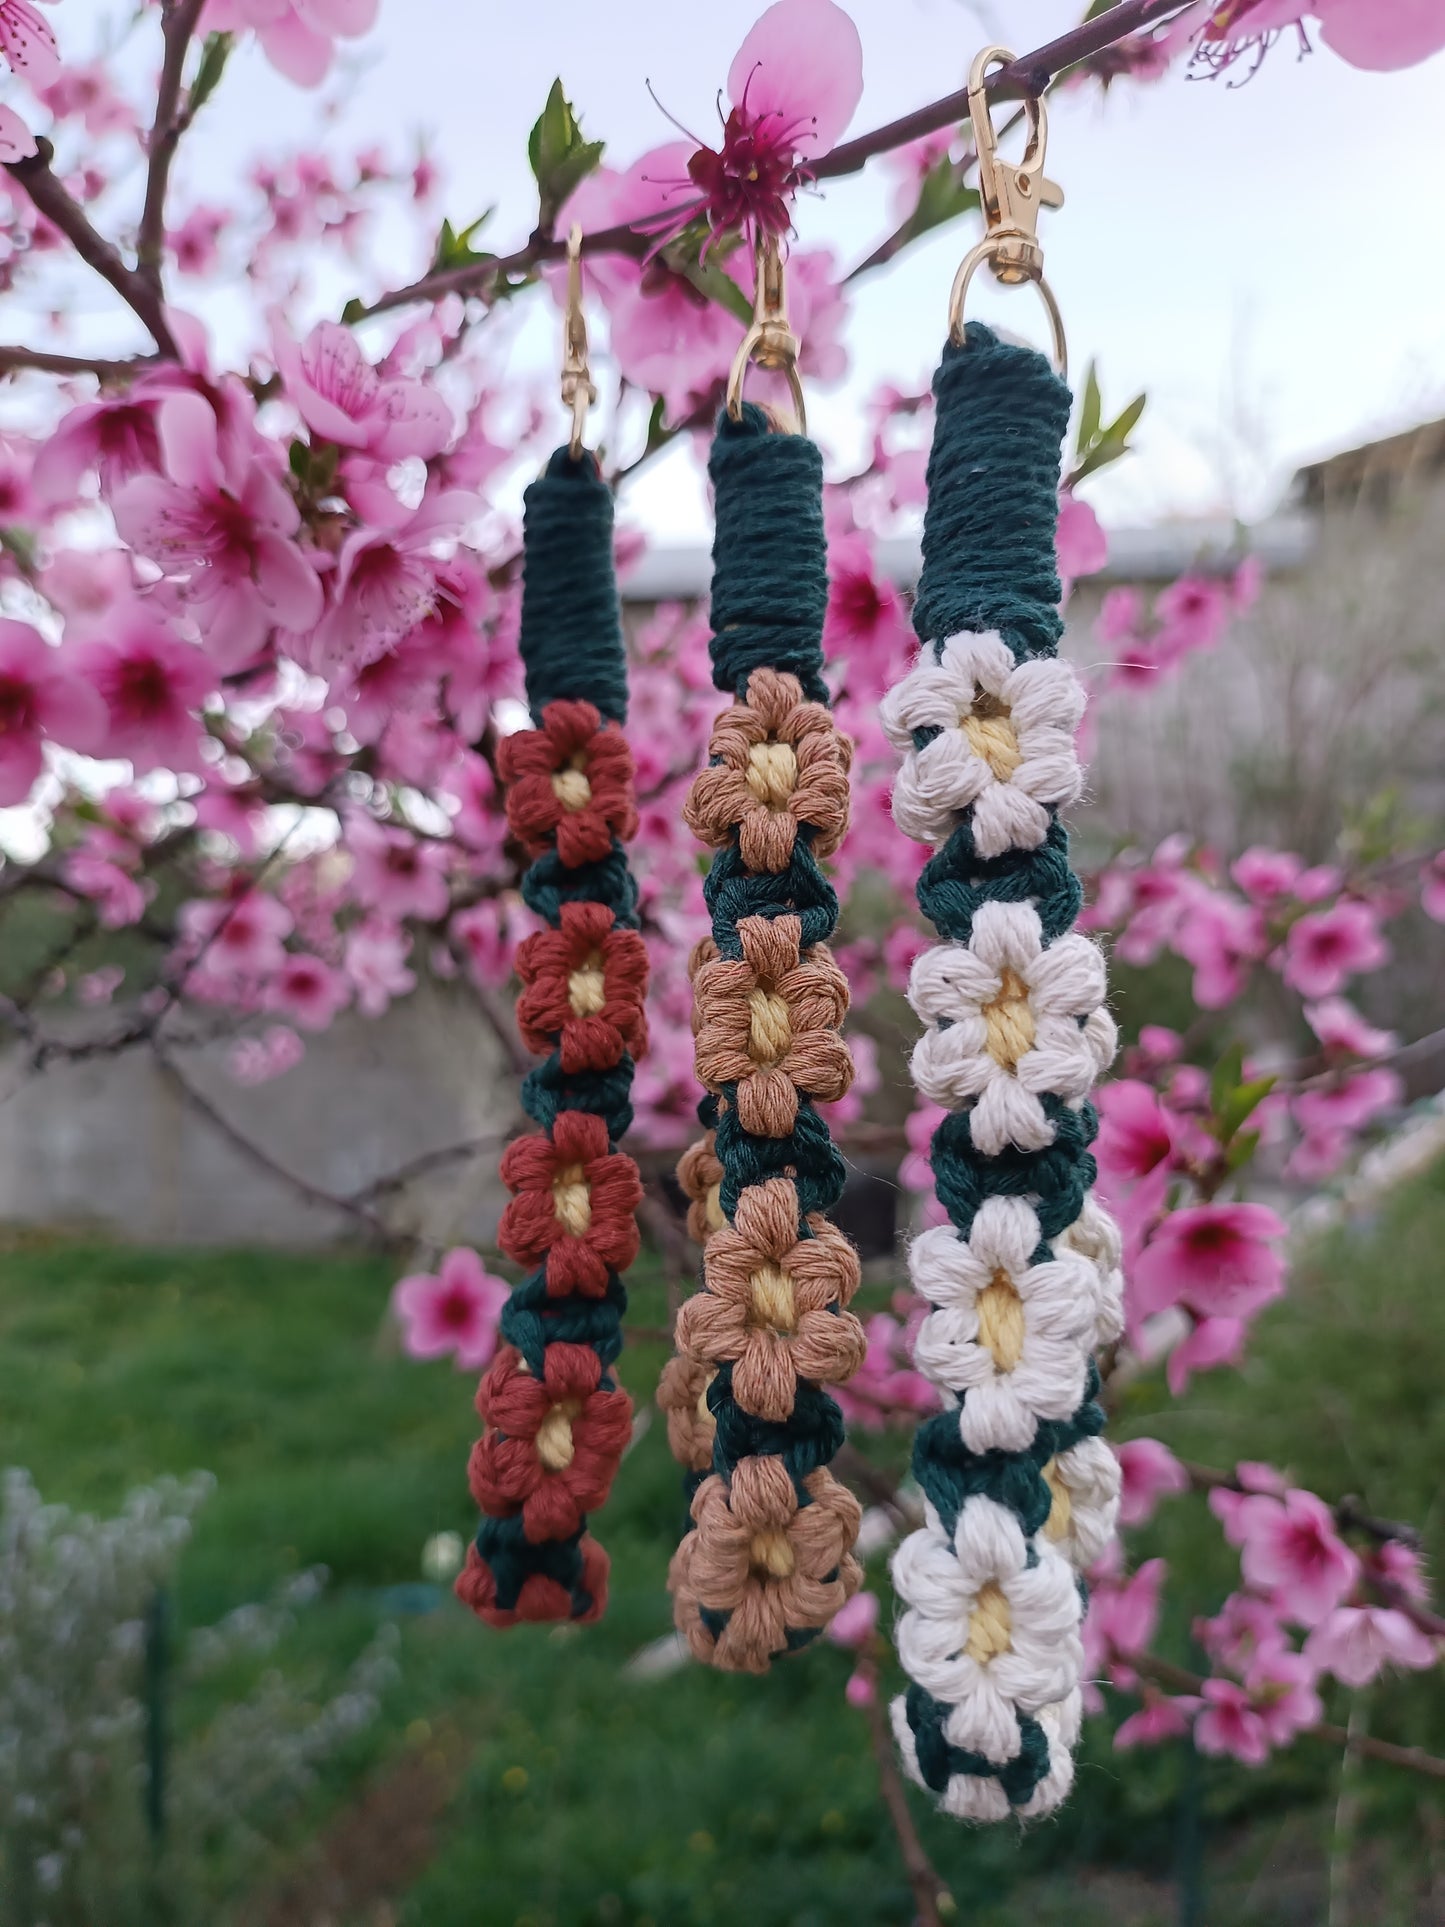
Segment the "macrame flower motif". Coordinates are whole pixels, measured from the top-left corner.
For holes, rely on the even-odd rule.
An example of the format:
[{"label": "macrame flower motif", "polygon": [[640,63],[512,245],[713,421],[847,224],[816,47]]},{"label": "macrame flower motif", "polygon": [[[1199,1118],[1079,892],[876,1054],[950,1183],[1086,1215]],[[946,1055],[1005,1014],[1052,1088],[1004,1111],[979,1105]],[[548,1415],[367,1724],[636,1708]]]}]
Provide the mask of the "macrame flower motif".
[{"label": "macrame flower motif", "polygon": [[498,767],[507,789],[506,803],[509,826],[530,857],[540,856],[555,842],[560,861],[571,869],[606,858],[616,838],[625,842],[636,833],[637,819],[633,795],[633,763],[627,742],[617,725],[604,722],[591,702],[558,699],[543,711],[541,728],[503,737],[498,746]]},{"label": "macrame flower motif", "polygon": [[675,1327],[678,1350],[714,1364],[733,1362],[732,1395],[743,1411],[779,1424],[792,1416],[799,1379],[823,1385],[844,1382],[860,1367],[867,1347],[863,1326],[846,1308],[861,1278],[857,1254],[846,1238],[820,1214],[809,1214],[806,1235],[800,1233],[797,1186],[786,1178],[747,1187],[739,1196],[734,1225],[725,1225],[708,1240],[704,1261],[704,1289],[681,1306]]},{"label": "macrame flower motif", "polygon": [[[1074,1779],[1073,1749],[1079,1740],[1082,1723],[1082,1693],[1076,1688],[1060,1701],[1043,1706],[1035,1716],[1043,1736],[1047,1768],[1026,1799],[1013,1803],[1001,1777],[963,1769],[946,1771],[939,1777],[931,1758],[925,1768],[922,1748],[910,1724],[906,1699],[900,1695],[890,1709],[895,1736],[908,1778],[936,1793],[939,1810],[962,1821],[996,1823],[1010,1818],[1027,1820],[1051,1814],[1067,1799]],[[945,1731],[951,1731],[952,1719],[945,1721]]]},{"label": "macrame flower motif", "polygon": [[546,1056],[556,1044],[563,1070],[569,1074],[615,1067],[627,1051],[636,1059],[646,1050],[647,1036],[644,1002],[648,977],[648,955],[640,933],[617,925],[612,909],[602,902],[562,902],[558,927],[540,929],[518,946],[516,969],[524,988],[517,1004],[517,1022],[524,1042],[534,1054]]},{"label": "macrame flower motif", "polygon": [[638,1254],[639,1234],[634,1215],[643,1193],[636,1163],[625,1154],[610,1151],[605,1120],[591,1113],[567,1110],[557,1113],[551,1135],[535,1134],[512,1141],[501,1159],[501,1176],[515,1195],[504,1210],[498,1234],[499,1245],[516,1263],[530,1266],[545,1263],[548,1295],[558,1297],[574,1293],[598,1298],[606,1292],[610,1272],[624,1271]]},{"label": "macrame flower motif", "polygon": [[728,1482],[715,1474],[704,1480],[692,1502],[693,1527],[674,1555],[669,1576],[678,1623],[695,1657],[728,1671],[765,1673],[772,1658],[789,1650],[790,1637],[815,1631],[827,1624],[861,1584],[862,1570],[850,1551],[862,1519],[858,1500],[823,1468],[803,1480],[804,1504],[781,1457],[757,1456],[739,1459]]},{"label": "macrame flower motif", "polygon": [[1112,1344],[1122,1335],[1124,1328],[1123,1240],[1120,1226],[1091,1192],[1086,1194],[1078,1218],[1051,1242],[1056,1256],[1065,1251],[1078,1252],[1094,1265],[1098,1281],[1097,1325],[1095,1343],[1100,1346]]},{"label": "macrame flower motif", "polygon": [[929,1228],[914,1241],[908,1256],[913,1286],[935,1307],[918,1328],[913,1359],[918,1369],[936,1383],[964,1397],[959,1419],[962,1441],[973,1452],[1026,1450],[1034,1439],[1039,1419],[1065,1420],[1084,1398],[1089,1354],[1095,1341],[1100,1295],[1098,1272],[1086,1257],[1066,1250],[1035,1264],[1041,1233],[1035,1210],[1020,1198],[990,1197],[981,1205],[966,1240],[949,1224]]},{"label": "macrame flower motif", "polygon": [[674,1459],[688,1472],[705,1472],[712,1468],[716,1422],[707,1404],[706,1391],[716,1374],[716,1366],[681,1351],[666,1362],[655,1397],[666,1418],[669,1447]]},{"label": "macrame flower motif", "polygon": [[586,1513],[604,1503],[631,1431],[631,1400],[619,1386],[602,1387],[602,1362],[590,1346],[555,1341],[545,1348],[541,1381],[531,1374],[520,1354],[510,1347],[501,1352],[478,1391],[477,1407],[488,1429],[474,1448],[468,1472],[473,1496],[482,1509],[495,1518],[521,1512],[525,1536],[534,1543],[564,1539],[580,1530]]},{"label": "macrame flower motif", "polygon": [[1117,1523],[1122,1479],[1120,1463],[1112,1449],[1100,1437],[1087,1438],[1046,1462],[1041,1471],[1052,1495],[1052,1507],[1043,1528],[1044,1538],[1055,1545],[1077,1572],[1086,1572],[1113,1539]]},{"label": "macrame flower motif", "polygon": [[581,1562],[581,1588],[592,1602],[585,1611],[576,1612],[570,1590],[545,1572],[533,1571],[524,1578],[512,1607],[500,1607],[495,1574],[474,1543],[468,1549],[466,1563],[454,1586],[457,1596],[486,1623],[500,1629],[523,1623],[549,1623],[561,1621],[583,1624],[595,1622],[605,1609],[610,1561],[603,1547],[588,1533],[577,1544]]},{"label": "macrame flower motif", "polygon": [[1019,1715],[1034,1716],[1069,1697],[1082,1664],[1080,1595],[1071,1566],[1047,1541],[1029,1544],[1013,1512],[993,1500],[976,1494],[964,1501],[954,1533],[948,1536],[930,1505],[927,1527],[906,1537],[893,1556],[891,1577],[907,1608],[897,1627],[897,1647],[906,1672],[928,1693],[951,1708],[944,1730],[948,1741],[1002,1767],[1020,1751]]},{"label": "macrame flower motif", "polygon": [[847,830],[852,743],[838,730],[826,705],[805,701],[796,676],[759,668],[749,678],[746,699],[718,716],[709,745],[710,765],[695,778],[683,814],[698,839],[711,848],[725,848],[736,834],[743,862],[754,873],[782,873],[791,861],[799,829],[809,825],[811,850],[821,858],[835,853]]},{"label": "macrame flower motif", "polygon": [[742,917],[737,926],[744,957],[735,961],[715,956],[698,965],[693,981],[696,1074],[710,1090],[735,1085],[738,1117],[744,1132],[773,1139],[788,1136],[795,1126],[800,1092],[825,1103],[843,1096],[852,1082],[852,1059],[838,1029],[848,1008],[848,985],[824,943],[800,950],[800,920],[794,915]]},{"label": "macrame flower motif", "polygon": [[677,1181],[689,1203],[686,1222],[689,1235],[698,1245],[705,1245],[712,1234],[726,1222],[721,1206],[720,1193],[725,1170],[716,1152],[714,1132],[710,1130],[683,1153],[676,1168]]},{"label": "macrame flower motif", "polygon": [[1023,1150],[1041,1150],[1055,1135],[1041,1100],[1047,1093],[1077,1105],[1114,1056],[1118,1032],[1103,1003],[1106,992],[1103,953],[1088,939],[1070,932],[1045,947],[1038,912],[1032,905],[987,902],[977,911],[969,943],[950,942],[921,953],[912,968],[908,996],[916,1015],[932,1026],[917,1042],[911,1059],[915,1082],[925,1096],[951,1110],[971,1109],[971,1135],[975,1150],[992,1157],[1011,1145]]},{"label": "macrame flower motif", "polygon": [[892,814],[900,829],[917,841],[941,846],[970,808],[974,846],[980,858],[1040,846],[1047,835],[1051,811],[1070,806],[1081,794],[1082,776],[1073,740],[1087,699],[1070,665],[1053,658],[1018,662],[997,634],[958,634],[943,644],[938,661],[926,650],[908,676],[884,697],[879,716],[890,741],[904,756],[892,794]]}]

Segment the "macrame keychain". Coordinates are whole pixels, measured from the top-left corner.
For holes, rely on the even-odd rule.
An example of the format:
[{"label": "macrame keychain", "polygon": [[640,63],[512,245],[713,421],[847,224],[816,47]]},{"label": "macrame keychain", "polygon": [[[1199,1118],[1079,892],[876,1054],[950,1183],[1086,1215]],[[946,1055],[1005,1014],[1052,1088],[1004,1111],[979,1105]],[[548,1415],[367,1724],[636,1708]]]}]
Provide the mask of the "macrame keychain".
[{"label": "macrame keychain", "polygon": [[503,737],[497,750],[511,831],[533,860],[522,881],[523,900],[547,925],[518,947],[518,1025],[528,1048],[544,1059],[523,1080],[522,1105],[540,1129],[511,1143],[500,1171],[512,1194],[497,1235],[504,1253],[532,1274],[512,1292],[500,1318],[501,1347],[482,1381],[476,1403],[486,1426],[468,1467],[472,1493],[485,1516],[456,1587],[459,1594],[488,1624],[597,1618],[605,1608],[608,1556],[585,1529],[585,1515],[604,1503],[631,1433],[631,1401],[613,1374],[626,1298],[620,1275],[637,1255],[638,1166],[615,1148],[631,1123],[630,1090],[635,1062],[646,1046],[647,953],[637,927],[635,886],[621,845],[636,832],[632,759],[622,729],[627,703],[626,666],[614,573],[612,496],[582,438],[592,387],[581,303],[580,229],[572,229],[562,395],[573,415],[572,435],[526,492],[521,649],[534,728]]},{"label": "macrame keychain", "polygon": [[[865,1333],[847,1306],[860,1281],[856,1251],[825,1215],[841,1196],[846,1172],[816,1104],[841,1098],[852,1081],[852,1060],[840,1032],[849,993],[826,942],[837,922],[837,896],[819,866],[846,833],[851,746],[830,717],[820,644],[827,586],[820,451],[806,437],[795,339],[787,324],[782,259],[769,236],[757,248],[754,322],[737,354],[709,461],[716,515],[711,613],[713,682],[736,698],[719,719],[685,811],[694,833],[716,852],[704,889],[713,929],[691,957],[697,1073],[707,1092],[698,1113],[708,1132],[679,1165],[693,1235],[704,1243],[703,1287],[678,1312],[673,1358],[658,1389],[674,1452],[689,1474],[692,1526],[674,1557],[669,1578],[677,1624],[695,1656],[722,1669],[758,1673],[816,1636],[859,1585],[857,1500],[827,1469],[843,1440],[842,1413],[823,1387],[848,1379],[864,1358]],[[787,373],[800,432],[789,432],[741,396],[750,360]]]},{"label": "macrame keychain", "polygon": [[[961,264],[952,293],[949,339],[933,384],[936,407],[915,626],[921,645],[917,663],[883,701],[884,728],[903,757],[892,804],[898,826],[935,849],[917,885],[920,906],[944,940],[916,960],[908,998],[926,1028],[911,1056],[918,1090],[948,1111],[932,1141],[931,1166],[949,1221],[916,1237],[908,1254],[912,1282],[932,1308],[919,1327],[914,1362],[941,1390],[947,1408],[919,1428],[913,1462],[926,1520],[894,1553],[898,1652],[912,1683],[892,1707],[906,1769],[954,1816],[979,1821],[1047,1814],[1067,1796],[1080,1720],[1082,1574],[1113,1536],[1119,1484],[1117,1461],[1102,1440],[1093,1349],[1118,1337],[1122,1325],[1119,1231],[1090,1195],[1096,1117],[1087,1093],[1116,1050],[1100,950],[1072,929],[1083,898],[1059,815],[1082,790],[1074,739],[1085,697],[1071,669],[1056,658],[1062,627],[1055,547],[1061,445],[1071,411],[1062,320],[1043,276],[1036,212],[1063,199],[1043,173],[1047,121],[1041,101],[1027,102],[1028,147],[1018,167],[999,158],[984,89],[989,68],[1015,57],[993,46],[973,62],[968,89],[988,233]],[[1057,364],[962,318],[968,283],[985,262],[1002,283],[1034,282],[1049,309]]]}]

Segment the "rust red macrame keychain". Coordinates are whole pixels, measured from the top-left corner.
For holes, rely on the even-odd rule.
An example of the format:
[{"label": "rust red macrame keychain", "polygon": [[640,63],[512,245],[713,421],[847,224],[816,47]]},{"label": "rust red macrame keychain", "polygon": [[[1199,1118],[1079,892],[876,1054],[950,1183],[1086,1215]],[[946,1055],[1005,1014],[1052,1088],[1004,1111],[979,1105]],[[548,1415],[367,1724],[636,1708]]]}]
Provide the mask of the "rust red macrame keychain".
[{"label": "rust red macrame keychain", "polygon": [[500,1171],[512,1194],[497,1235],[505,1255],[531,1272],[510,1296],[499,1323],[503,1344],[480,1385],[476,1404],[487,1428],[472,1453],[469,1483],[484,1516],[456,1591],[489,1624],[597,1618],[605,1607],[609,1559],[586,1529],[586,1515],[604,1502],[631,1434],[632,1403],[614,1375],[626,1298],[621,1276],[638,1253],[639,1169],[616,1145],[630,1126],[633,1067],[646,1045],[647,954],[637,927],[636,890],[623,847],[636,831],[632,757],[622,730],[629,693],[614,571],[612,495],[582,439],[592,388],[580,296],[580,230],[569,239],[569,286],[561,394],[573,417],[572,435],[526,492],[521,647],[533,727],[504,738],[497,753],[511,831],[532,860],[521,884],[524,900],[545,925],[518,948],[518,1021],[523,1040],[542,1059],[522,1083],[523,1106],[539,1128],[508,1146]]}]

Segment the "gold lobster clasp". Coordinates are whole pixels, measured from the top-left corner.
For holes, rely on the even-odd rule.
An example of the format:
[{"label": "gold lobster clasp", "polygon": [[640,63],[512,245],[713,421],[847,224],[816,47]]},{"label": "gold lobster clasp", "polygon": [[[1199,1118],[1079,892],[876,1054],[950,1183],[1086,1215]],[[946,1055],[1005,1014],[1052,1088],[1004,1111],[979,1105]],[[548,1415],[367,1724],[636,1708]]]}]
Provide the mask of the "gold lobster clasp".
[{"label": "gold lobster clasp", "polygon": [[582,299],[581,254],[582,228],[574,222],[569,233],[567,248],[568,271],[561,384],[562,403],[571,409],[573,419],[568,451],[575,462],[581,459],[588,410],[597,398],[597,391],[590,374],[588,333]]},{"label": "gold lobster clasp", "polygon": [[789,323],[786,302],[785,268],[777,236],[761,234],[758,239],[755,258],[755,291],[753,319],[733,360],[726,389],[726,410],[733,421],[741,420],[745,379],[750,363],[785,374],[797,414],[799,433],[806,433],[805,402],[797,364],[801,346]]},{"label": "gold lobster clasp", "polygon": [[1066,374],[1067,351],[1061,314],[1043,273],[1043,249],[1037,233],[1040,208],[1060,208],[1065,200],[1062,188],[1043,174],[1047,137],[1047,115],[1043,100],[1035,95],[1023,102],[1028,129],[1023,160],[1012,164],[1001,155],[985,91],[989,70],[996,65],[1011,65],[1016,57],[1005,47],[994,45],[983,49],[972,62],[967,89],[974,144],[977,152],[985,236],[966,256],[956,275],[950,299],[950,337],[958,344],[964,341],[964,306],[969,283],[984,263],[1003,286],[1032,282],[1039,290],[1051,323],[1057,371]]}]

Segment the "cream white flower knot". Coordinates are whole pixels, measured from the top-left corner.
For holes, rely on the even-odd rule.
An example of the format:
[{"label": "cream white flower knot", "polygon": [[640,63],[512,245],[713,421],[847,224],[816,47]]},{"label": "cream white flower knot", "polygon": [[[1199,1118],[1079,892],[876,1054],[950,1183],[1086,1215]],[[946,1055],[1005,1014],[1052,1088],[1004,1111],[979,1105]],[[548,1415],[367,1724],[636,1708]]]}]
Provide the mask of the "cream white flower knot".
[{"label": "cream white flower knot", "polygon": [[[1009,1819],[1029,1820],[1046,1816],[1059,1808],[1067,1798],[1074,1780],[1073,1750],[1079,1739],[1082,1723],[1082,1693],[1076,1689],[1058,1703],[1042,1708],[1037,1717],[1045,1733],[1049,1751],[1049,1767],[1026,1803],[1013,1807],[997,1778],[963,1771],[952,1775],[942,1793],[935,1796],[940,1810],[963,1821],[995,1823]],[[889,1708],[896,1739],[907,1775],[919,1786],[927,1785],[918,1763],[916,1741],[908,1720],[906,1698],[900,1694]]]},{"label": "cream white flower knot", "polygon": [[1067,1699],[1077,1686],[1082,1660],[1080,1594],[1068,1561],[1041,1536],[1029,1544],[1013,1512],[989,1498],[974,1495],[964,1502],[954,1534],[948,1536],[930,1505],[925,1526],[907,1537],[894,1554],[891,1571],[896,1590],[908,1608],[897,1625],[897,1648],[907,1674],[951,1710],[943,1731],[950,1742],[1002,1766],[1020,1752],[1019,1720]]},{"label": "cream white flower knot", "polygon": [[[884,697],[880,714],[885,733],[904,759],[894,785],[891,814],[907,836],[935,846],[945,842],[966,810],[973,808],[973,843],[981,858],[1039,846],[1047,835],[1051,810],[1069,807],[1081,794],[1082,776],[1074,741],[1087,698],[1071,666],[1054,658],[1017,662],[997,634],[960,634],[946,641],[937,661],[926,651],[908,675]],[[915,732],[937,731],[921,748],[915,745]]]},{"label": "cream white flower knot", "polygon": [[1052,1495],[1051,1510],[1042,1530],[1044,1538],[1061,1552],[1076,1571],[1086,1572],[1113,1539],[1117,1522],[1122,1478],[1119,1462],[1113,1451],[1100,1437],[1087,1438],[1044,1464],[1043,1475]]},{"label": "cream white flower knot", "polygon": [[929,1380],[963,1396],[959,1432],[970,1451],[1023,1451],[1034,1441],[1039,1419],[1066,1420],[1084,1399],[1088,1365],[1105,1307],[1099,1271],[1078,1251],[1057,1250],[1051,1259],[1033,1263],[1042,1236],[1035,1210],[1021,1198],[993,1197],[982,1203],[966,1241],[949,1224],[931,1228],[914,1240],[908,1256],[913,1286],[936,1308],[920,1324],[915,1343],[914,1364]]},{"label": "cream white flower knot", "polygon": [[978,1152],[992,1157],[1011,1145],[1025,1151],[1043,1149],[1055,1136],[1041,1099],[1051,1093],[1074,1105],[1083,1101],[1098,1074],[1113,1060],[1118,1031],[1104,1006],[1106,987],[1103,955],[1092,941],[1072,932],[1044,947],[1039,916],[1033,905],[988,903],[979,908],[969,943],[945,943],[919,955],[911,972],[908,997],[917,1015],[932,1027],[916,1042],[911,1061],[915,1083],[925,1096],[951,1110],[971,1109],[971,1139]]},{"label": "cream white flower knot", "polygon": [[1091,1191],[1085,1195],[1078,1218],[1052,1241],[1055,1257],[1064,1251],[1078,1252],[1096,1267],[1099,1289],[1098,1320],[1094,1343],[1097,1347],[1112,1344],[1123,1335],[1124,1326],[1123,1240],[1119,1225]]}]

